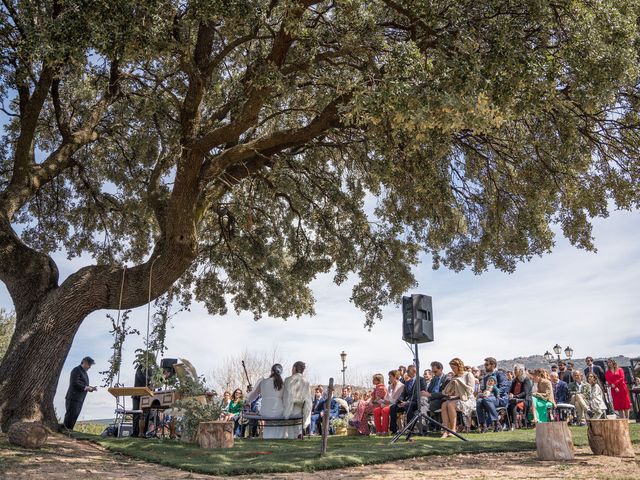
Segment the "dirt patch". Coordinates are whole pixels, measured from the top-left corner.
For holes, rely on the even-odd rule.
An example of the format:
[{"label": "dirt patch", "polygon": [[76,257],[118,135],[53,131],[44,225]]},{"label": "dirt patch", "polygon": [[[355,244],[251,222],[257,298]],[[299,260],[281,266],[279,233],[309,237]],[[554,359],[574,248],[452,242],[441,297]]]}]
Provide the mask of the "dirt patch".
[{"label": "dirt patch", "polygon": [[[576,461],[562,463],[537,461],[534,452],[463,454],[446,456],[435,456],[370,466],[306,473],[254,475],[249,478],[262,479],[273,478],[286,480],[301,479],[309,480],[350,479],[400,480],[426,478],[433,479],[492,479],[496,477],[514,479],[636,479],[640,478],[640,446],[635,445],[636,459],[594,456],[588,448],[577,449]],[[153,478],[159,480],[195,479],[215,479],[220,477],[196,474],[144,462],[113,453],[98,445],[58,435],[52,435],[45,449],[38,451],[0,448],[0,479],[93,479],[144,479]],[[0,435],[0,446],[7,446],[6,437]]]}]

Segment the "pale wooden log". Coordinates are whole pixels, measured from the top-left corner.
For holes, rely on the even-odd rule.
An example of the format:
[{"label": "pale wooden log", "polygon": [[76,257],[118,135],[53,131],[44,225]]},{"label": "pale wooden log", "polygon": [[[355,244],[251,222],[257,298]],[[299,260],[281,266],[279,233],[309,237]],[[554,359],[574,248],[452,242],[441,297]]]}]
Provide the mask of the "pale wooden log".
[{"label": "pale wooden log", "polygon": [[36,449],[41,447],[46,441],[48,437],[48,432],[42,423],[36,422],[16,422],[9,427],[8,433],[8,439],[11,444],[20,446],[31,449]]},{"label": "pale wooden log", "polygon": [[588,439],[590,447],[593,453],[597,455],[601,455],[621,457],[634,457],[635,455],[631,442],[629,431],[629,424],[627,419],[596,419],[588,421]]},{"label": "pale wooden log", "polygon": [[234,444],[234,438],[233,433],[234,425],[234,421],[211,421],[209,422],[200,422],[198,430],[198,441],[201,448],[231,448]]},{"label": "pale wooden log", "polygon": [[574,459],[574,447],[570,430],[566,422],[540,422],[536,424],[536,447],[539,460],[565,461]]}]

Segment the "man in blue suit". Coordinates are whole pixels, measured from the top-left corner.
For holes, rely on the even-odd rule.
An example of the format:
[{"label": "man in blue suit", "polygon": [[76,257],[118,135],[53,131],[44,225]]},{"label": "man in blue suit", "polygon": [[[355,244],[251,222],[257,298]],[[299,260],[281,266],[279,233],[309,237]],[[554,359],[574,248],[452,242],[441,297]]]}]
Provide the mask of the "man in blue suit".
[{"label": "man in blue suit", "polygon": [[556,404],[563,403],[569,403],[569,395],[568,384],[562,380],[560,380],[557,372],[551,372],[550,377],[553,389],[554,397]]},{"label": "man in blue suit", "polygon": [[481,432],[486,432],[489,424],[493,426],[494,431],[498,431],[503,430],[498,418],[497,407],[507,407],[510,383],[505,374],[497,369],[497,362],[495,358],[491,357],[487,357],[484,361],[484,368],[486,373],[480,383],[479,388],[481,392],[485,390],[487,381],[491,377],[496,378],[496,385],[500,393],[499,397],[491,396],[478,399],[476,403],[476,410],[481,430]]}]

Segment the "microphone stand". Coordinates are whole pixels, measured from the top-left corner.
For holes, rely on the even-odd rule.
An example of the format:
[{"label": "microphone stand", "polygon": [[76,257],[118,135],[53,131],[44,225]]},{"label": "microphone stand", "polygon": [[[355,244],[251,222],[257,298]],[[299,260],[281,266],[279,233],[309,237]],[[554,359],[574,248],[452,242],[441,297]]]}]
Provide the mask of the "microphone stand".
[{"label": "microphone stand", "polygon": [[416,414],[406,426],[393,437],[390,443],[392,444],[396,442],[401,436],[406,434],[406,441],[409,441],[414,432],[413,431],[415,426],[419,420],[423,419],[436,425],[453,435],[464,441],[469,441],[456,432],[448,428],[420,410],[420,381],[421,377],[419,375],[420,370],[418,354],[418,344],[414,342],[414,361],[416,368],[416,376],[414,377],[413,394],[410,402],[416,402]]}]

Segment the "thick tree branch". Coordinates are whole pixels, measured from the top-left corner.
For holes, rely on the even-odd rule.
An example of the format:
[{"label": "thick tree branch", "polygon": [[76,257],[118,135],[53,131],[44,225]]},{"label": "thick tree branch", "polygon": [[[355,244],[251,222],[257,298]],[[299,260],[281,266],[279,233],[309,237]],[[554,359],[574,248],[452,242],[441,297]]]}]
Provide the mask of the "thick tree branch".
[{"label": "thick tree branch", "polygon": [[201,177],[202,181],[206,183],[215,179],[231,166],[244,162],[257,155],[271,155],[288,148],[305,144],[329,129],[339,124],[338,106],[347,102],[350,97],[345,95],[337,98],[327,105],[322,112],[307,125],[301,128],[278,131],[270,135],[262,137],[247,143],[234,146],[206,162],[203,166]]},{"label": "thick tree branch", "polygon": [[[231,123],[217,128],[205,134],[193,145],[193,149],[206,154],[214,147],[235,141],[241,134],[254,124],[258,117],[261,108],[268,96],[274,90],[270,85],[258,86],[250,85],[246,95],[247,99],[237,117]],[[253,72],[260,67],[273,67],[280,69],[284,64],[288,51],[293,43],[294,39],[285,26],[286,22],[284,22],[274,39],[270,53],[259,63],[248,70],[248,74]],[[298,8],[290,12],[291,19],[298,19],[304,14],[304,8]],[[306,6],[316,2],[304,2]]]}]

